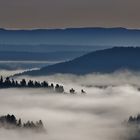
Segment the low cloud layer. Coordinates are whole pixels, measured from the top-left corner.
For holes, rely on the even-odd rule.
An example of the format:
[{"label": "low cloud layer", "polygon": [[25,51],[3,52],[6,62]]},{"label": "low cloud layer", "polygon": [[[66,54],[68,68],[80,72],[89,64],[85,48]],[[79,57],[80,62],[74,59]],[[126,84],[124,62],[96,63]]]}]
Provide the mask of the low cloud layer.
[{"label": "low cloud layer", "polygon": [[[16,131],[6,130],[0,129],[0,136],[3,140],[7,140],[11,139],[16,140],[39,140],[78,140],[123,140],[123,135],[126,135],[126,129],[123,125],[124,120],[127,120],[130,115],[134,115],[140,112],[139,108],[140,104],[140,93],[134,85],[139,85],[140,80],[139,73],[135,73],[126,71],[112,74],[96,74],[84,76],[64,75],[59,75],[44,77],[35,77],[31,79],[38,79],[38,81],[45,80],[52,82],[63,84],[67,93],[72,86],[77,91],[77,95],[63,94],[53,94],[44,89],[0,89],[0,115],[4,115],[8,113],[13,114],[20,118],[24,121],[31,120],[35,121],[41,119],[43,122],[47,130],[47,134],[37,134],[25,132],[24,133],[20,133]],[[108,88],[102,89],[93,86],[96,85],[110,85]],[[84,89],[87,93],[86,95],[80,95],[80,89]],[[30,79],[31,77],[26,77],[26,79]],[[114,87],[110,86],[111,85],[115,85]]]}]

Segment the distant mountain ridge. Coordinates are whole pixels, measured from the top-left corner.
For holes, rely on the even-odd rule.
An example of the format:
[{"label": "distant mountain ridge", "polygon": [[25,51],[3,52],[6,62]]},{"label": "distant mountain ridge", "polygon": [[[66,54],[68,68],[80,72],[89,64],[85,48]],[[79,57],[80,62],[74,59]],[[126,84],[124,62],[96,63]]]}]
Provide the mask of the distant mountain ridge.
[{"label": "distant mountain ridge", "polygon": [[33,45],[45,44],[54,45],[87,45],[92,46],[96,45],[101,46],[140,46],[140,30],[133,29],[117,28],[70,28],[66,29],[45,29],[25,30],[10,30],[0,29],[0,44],[8,44],[13,45],[11,44],[26,45],[24,44]]},{"label": "distant mountain ridge", "polygon": [[96,72],[103,73],[108,73],[116,71],[116,70],[125,69],[131,70],[138,71],[140,70],[140,48],[138,47],[113,47],[115,48],[106,49],[92,52],[77,58],[70,61],[60,63],[56,64],[41,68],[40,70],[35,70],[22,73],[22,75],[31,75],[35,76],[48,75],[59,73],[68,74],[73,74],[82,75]]}]

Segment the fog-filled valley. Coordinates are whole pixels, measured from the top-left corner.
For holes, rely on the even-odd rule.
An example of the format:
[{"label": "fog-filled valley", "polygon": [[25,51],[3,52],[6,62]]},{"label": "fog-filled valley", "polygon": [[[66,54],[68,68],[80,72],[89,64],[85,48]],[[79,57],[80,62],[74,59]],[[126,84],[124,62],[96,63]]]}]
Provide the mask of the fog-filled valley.
[{"label": "fog-filled valley", "polygon": [[[43,140],[73,140],[92,140],[93,138],[97,140],[124,140],[129,138],[133,135],[133,131],[130,131],[130,129],[124,125],[124,122],[128,120],[130,115],[136,115],[140,112],[139,108],[140,102],[140,93],[139,89],[140,83],[140,73],[136,72],[126,71],[121,71],[110,74],[92,74],[84,76],[80,76],[64,74],[58,74],[50,76],[34,77],[14,77],[15,79],[20,80],[23,78],[41,81],[45,80],[51,83],[51,82],[55,84],[58,83],[63,85],[66,93],[50,93],[48,90],[40,88],[38,89],[24,88],[0,89],[0,115],[13,114],[20,118],[24,121],[32,120],[33,121],[42,120],[45,128],[47,133],[37,133],[26,131],[21,132],[17,130],[7,130],[0,127],[0,135],[3,140],[15,139],[26,140],[38,139]],[[74,88],[76,90],[76,94],[70,94],[69,91],[70,88]],[[85,95],[80,94],[81,89],[85,89],[86,93]],[[107,88],[101,88],[97,86],[104,86],[107,85]],[[9,73],[5,73],[5,77],[6,75]]]},{"label": "fog-filled valley", "polygon": [[13,71],[15,73],[19,73],[16,71],[22,71],[22,72],[27,70],[36,69],[46,66],[54,64],[61,62],[62,61],[32,61],[26,60],[28,61],[0,61],[0,70],[6,71],[5,70],[10,72]]}]

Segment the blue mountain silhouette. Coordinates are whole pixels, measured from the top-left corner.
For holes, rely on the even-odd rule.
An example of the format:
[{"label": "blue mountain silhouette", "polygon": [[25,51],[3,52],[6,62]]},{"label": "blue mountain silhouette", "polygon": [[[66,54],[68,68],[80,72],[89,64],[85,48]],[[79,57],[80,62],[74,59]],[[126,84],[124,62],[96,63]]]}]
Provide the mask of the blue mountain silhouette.
[{"label": "blue mountain silhouette", "polygon": [[113,72],[117,70],[124,69],[134,70],[136,71],[140,70],[140,48],[138,47],[116,47],[112,48],[103,50],[97,51],[92,52],[77,58],[70,61],[65,62],[56,64],[50,66],[44,67],[39,70],[29,71],[22,74],[25,75],[37,75],[35,76],[42,75],[47,75],[59,73],[65,73],[76,74],[80,75],[92,73],[94,72],[107,73]]},{"label": "blue mountain silhouette", "polygon": [[8,44],[13,45],[11,44],[24,45],[37,45],[41,44],[58,45],[89,45],[94,46],[92,45],[105,46],[139,46],[140,44],[140,30],[133,29],[117,28],[70,28],[66,29],[46,29],[26,30],[10,30],[0,29],[0,44]]}]

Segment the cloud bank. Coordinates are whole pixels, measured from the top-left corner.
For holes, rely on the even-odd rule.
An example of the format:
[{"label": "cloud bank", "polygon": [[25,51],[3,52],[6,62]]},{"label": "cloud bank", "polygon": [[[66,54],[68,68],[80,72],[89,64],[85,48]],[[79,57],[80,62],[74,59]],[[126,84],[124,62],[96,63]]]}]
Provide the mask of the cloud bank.
[{"label": "cloud bank", "polygon": [[[111,74],[100,75],[102,74],[94,74],[85,76],[63,75],[56,75],[45,77],[26,77],[26,79],[33,78],[31,79],[46,80],[58,83],[63,84],[68,93],[69,88],[74,87],[78,93],[76,95],[64,94],[53,94],[44,89],[0,89],[0,115],[4,115],[8,113],[13,114],[20,118],[24,121],[31,120],[35,121],[41,119],[43,122],[47,130],[47,134],[37,134],[25,132],[21,133],[14,131],[8,130],[4,130],[0,128],[0,136],[3,140],[7,140],[11,139],[16,140],[20,139],[21,140],[47,140],[94,140],[124,140],[124,135],[128,135],[127,130],[122,124],[124,120],[127,120],[130,115],[134,115],[140,112],[139,108],[140,104],[140,93],[134,85],[140,83],[139,73],[125,71]],[[94,87],[94,85],[109,85],[108,87],[104,89]],[[87,94],[82,96],[79,91],[82,89],[86,90]],[[90,84],[90,87],[86,86]],[[114,87],[110,85],[115,85]]]}]

